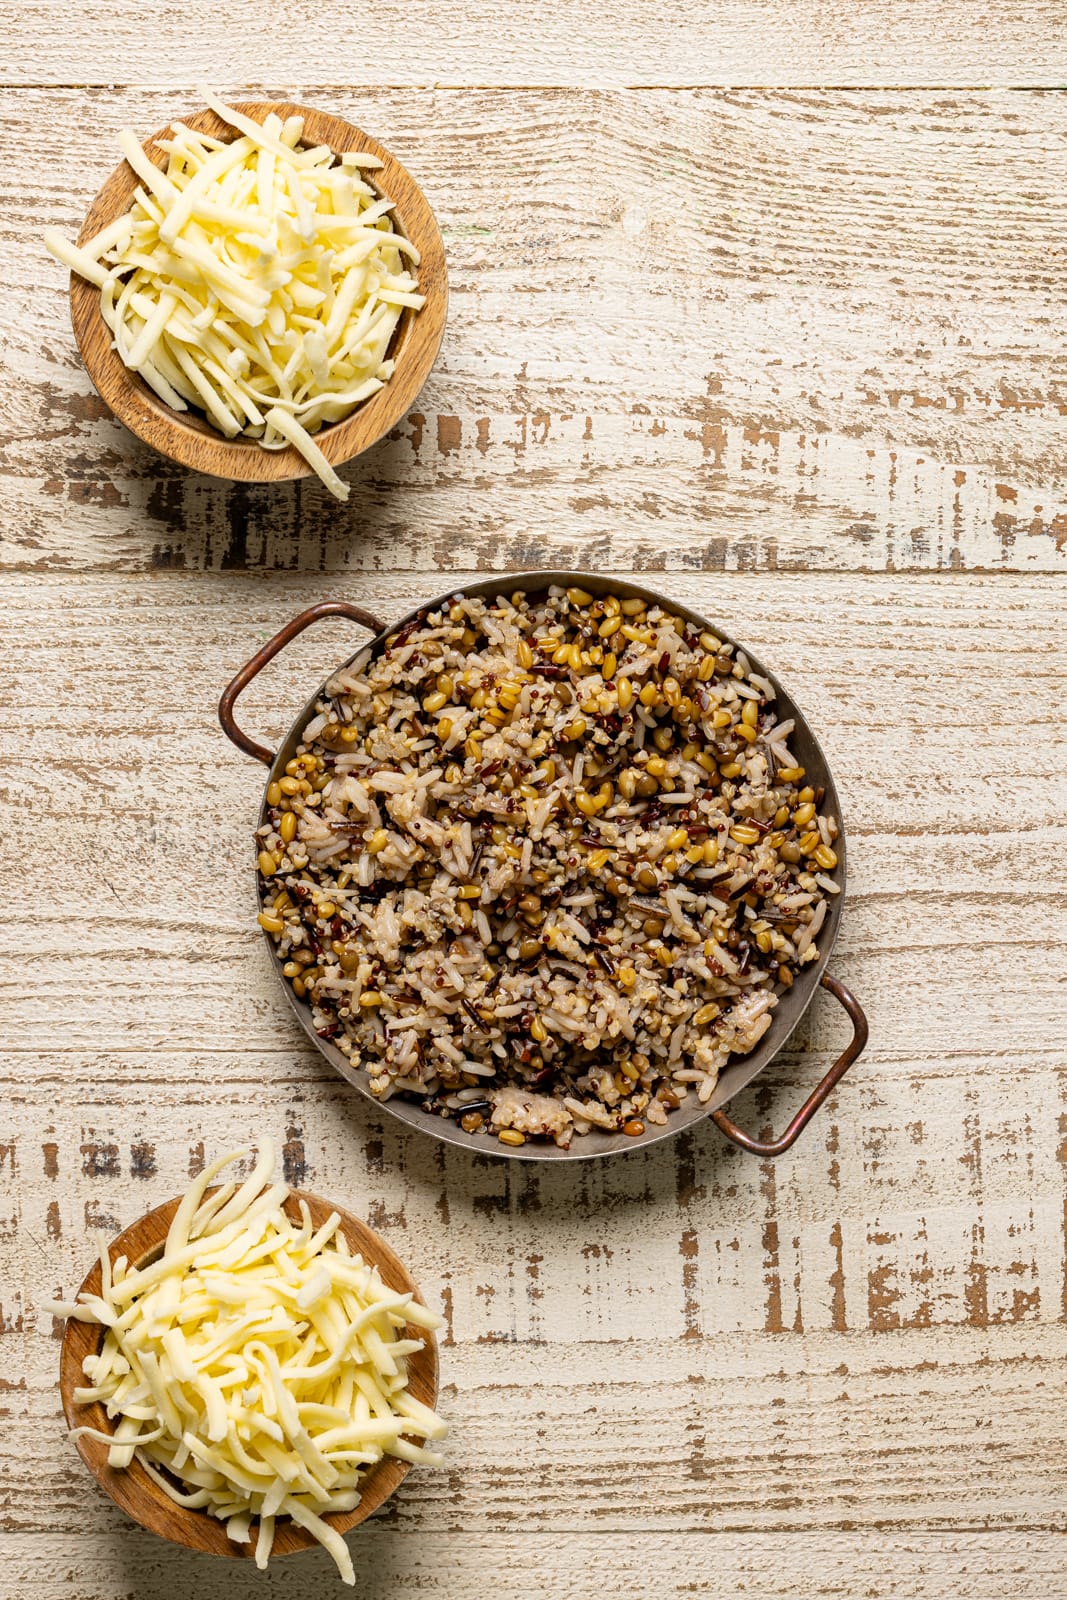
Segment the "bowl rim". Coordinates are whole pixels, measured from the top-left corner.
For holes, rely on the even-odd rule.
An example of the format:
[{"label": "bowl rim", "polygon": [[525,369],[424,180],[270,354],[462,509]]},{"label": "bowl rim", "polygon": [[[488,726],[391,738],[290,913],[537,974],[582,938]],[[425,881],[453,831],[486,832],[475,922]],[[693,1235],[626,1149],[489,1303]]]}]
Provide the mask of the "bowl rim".
[{"label": "bowl rim", "polygon": [[[361,657],[373,654],[413,620],[459,596],[492,596],[572,586],[655,602],[743,651],[752,669],[772,682],[783,717],[793,715],[797,726],[789,741],[807,770],[807,781],[824,785],[827,803],[838,823],[836,880],[841,892],[829,898],[828,913],[818,940],[820,957],[798,971],[792,987],[778,998],[770,1029],[750,1054],[731,1058],[707,1103],[700,1105],[693,1094],[660,1125],[648,1122],[638,1137],[594,1129],[562,1148],[550,1140],[529,1140],[522,1146],[507,1145],[482,1133],[466,1133],[455,1119],[427,1113],[417,1101],[398,1095],[384,1101],[371,1094],[364,1069],[356,1068],[336,1045],[316,1033],[309,1004],[297,996],[281,971],[283,963],[268,932],[261,929],[277,978],[300,1027],[334,1069],[375,1106],[422,1133],[478,1154],[526,1162],[597,1160],[646,1148],[707,1120],[738,1094],[782,1051],[806,1014],[825,974],[837,940],[846,900],[847,858],[846,831],[837,787],[818,738],[790,690],[726,627],[643,582],[605,574],[555,569],[496,574],[469,583],[459,582],[432,599],[413,607],[361,645],[327,674],[289,728],[268,768],[256,828],[267,820],[267,788],[284,773],[330,676]],[[251,867],[257,913],[265,908],[254,860]]]},{"label": "bowl rim", "polygon": [[[444,244],[437,220],[421,187],[403,164],[372,136],[343,118],[289,101],[234,101],[231,108],[260,122],[270,113],[304,118],[305,143],[327,145],[337,154],[353,151],[375,155],[383,165],[365,175],[378,194],[392,198],[396,227],[420,251],[419,290],[427,297],[420,311],[405,306],[389,346],[397,368],[385,385],[346,418],[321,428],[313,437],[326,458],[335,468],[374,446],[400,422],[422,389],[439,352],[447,317],[448,287]],[[140,439],[174,462],[204,473],[241,482],[281,482],[313,476],[315,471],[294,446],[265,451],[254,438],[226,439],[198,412],[177,413],[121,362],[101,313],[98,288],[72,271],[69,289],[71,324],[89,379],[116,418]],[[140,180],[124,159],[106,178],[90,206],[76,241],[81,247],[128,208]],[[170,134],[175,123],[219,137],[236,137],[233,127],[206,108],[184,116],[180,114],[142,143],[147,157],[161,167],[167,158],[158,143]]]},{"label": "bowl rim", "polygon": [[[179,1506],[161,1492],[135,1457],[129,1468],[118,1469],[108,1466],[106,1445],[84,1435],[73,1442],[80,1456],[107,1496],[143,1528],[181,1546],[224,1557],[254,1559],[256,1520],[249,1541],[239,1545],[229,1538],[224,1524],[203,1510]],[[336,1211],[346,1238],[366,1260],[377,1266],[388,1285],[426,1304],[417,1286],[398,1257],[377,1233],[346,1209],[305,1190],[291,1189],[284,1208],[296,1220],[301,1199],[306,1202],[317,1227]],[[73,1389],[83,1383],[82,1360],[98,1350],[106,1331],[101,1326],[68,1318],[60,1350],[60,1393],[65,1420],[70,1429],[86,1424],[111,1433],[112,1427],[101,1401],[79,1406],[73,1400]],[[395,1492],[413,1464],[387,1455],[363,1477],[359,1503],[349,1511],[324,1514],[325,1522],[342,1534],[366,1520]],[[123,1255],[136,1264],[157,1250],[183,1198],[179,1195],[143,1215],[108,1244],[110,1262]],[[409,1356],[409,1385],[415,1396],[433,1409],[438,1395],[439,1367],[436,1339],[433,1331],[407,1324],[406,1335],[423,1340],[423,1348]],[[315,1536],[286,1517],[277,1519],[272,1558],[317,1546]],[[76,1293],[100,1294],[101,1263],[97,1259]],[[215,1194],[218,1186],[211,1186],[205,1195]]]}]

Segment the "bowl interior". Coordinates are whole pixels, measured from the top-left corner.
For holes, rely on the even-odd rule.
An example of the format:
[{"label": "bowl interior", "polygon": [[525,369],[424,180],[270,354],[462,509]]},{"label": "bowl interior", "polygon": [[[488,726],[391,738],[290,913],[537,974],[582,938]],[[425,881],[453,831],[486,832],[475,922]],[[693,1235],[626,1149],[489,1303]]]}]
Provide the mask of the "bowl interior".
[{"label": "bowl interior", "polygon": [[[425,195],[409,172],[375,139],[342,119],[288,102],[235,103],[233,108],[261,123],[268,114],[304,117],[304,145],[327,145],[338,155],[349,150],[374,154],[383,166],[364,175],[379,196],[393,200],[394,226],[420,250],[419,289],[427,298],[421,310],[404,307],[388,349],[397,369],[386,385],[344,420],[326,426],[313,437],[329,461],[335,466],[371,447],[404,416],[424,383],[439,350],[447,312],[447,278],[442,237]],[[270,452],[250,438],[225,439],[200,412],[175,412],[121,362],[100,311],[98,288],[72,273],[70,289],[72,323],[84,364],[98,392],[122,422],[161,453],[197,470],[245,481],[278,481],[310,475],[312,469],[293,446]],[[90,208],[77,241],[82,245],[129,209],[139,179],[125,161],[111,173]],[[213,112],[206,110],[174,120],[217,138],[232,139],[236,132]],[[145,141],[144,150],[156,165],[163,166],[167,156],[158,143],[170,133],[170,124]]]},{"label": "bowl interior", "polygon": [[[845,832],[836,788],[819,742],[789,691],[727,628],[652,588],[626,581],[580,572],[543,571],[505,575],[453,589],[410,612],[352,654],[349,661],[371,655],[391,635],[419,615],[436,609],[456,593],[493,598],[520,590],[535,594],[553,586],[579,586],[596,595],[608,594],[652,600],[743,650],[753,669],[774,684],[779,720],[796,719],[789,745],[807,772],[807,781],[826,790],[826,802],[839,824],[837,881],[842,893],[830,897],[826,920],[818,938],[820,958],[800,970],[791,989],[780,995],[769,1031],[750,1054],[731,1058],[707,1104],[700,1105],[693,1094],[659,1126],[646,1122],[644,1133],[636,1137],[593,1129],[564,1150],[549,1141],[529,1141],[521,1147],[507,1146],[484,1134],[467,1133],[453,1120],[425,1111],[417,1102],[396,1096],[384,1103],[370,1095],[365,1072],[353,1067],[342,1051],[316,1034],[310,1006],[293,993],[269,935],[263,935],[283,989],[303,1030],[336,1070],[368,1098],[414,1128],[470,1150],[525,1161],[558,1161],[590,1159],[649,1146],[710,1115],[736,1096],[785,1045],[809,1005],[833,950],[843,910],[846,868]],[[322,684],[308,702],[278,750],[267,777],[267,785],[285,775],[285,765],[293,757],[322,690]],[[261,826],[268,812],[265,787],[258,820]],[[257,881],[257,910],[261,908]]]},{"label": "bowl interior", "polygon": [[[106,1445],[84,1436],[75,1442],[77,1450],[107,1495],[144,1528],[183,1546],[227,1557],[253,1557],[255,1537],[242,1546],[229,1539],[223,1524],[203,1511],[177,1505],[162,1493],[136,1458],[127,1470],[108,1466]],[[311,1194],[292,1190],[285,1208],[294,1218],[299,1217],[299,1200],[304,1199],[317,1226],[336,1211],[349,1244],[369,1263],[375,1264],[389,1287],[423,1300],[402,1263],[378,1235],[347,1211]],[[108,1432],[114,1431],[102,1404],[75,1405],[72,1391],[85,1382],[81,1366],[85,1356],[99,1351],[105,1329],[71,1319],[67,1322],[61,1347],[60,1384],[64,1415],[70,1428],[86,1424]],[[364,1477],[360,1502],[350,1511],[331,1514],[324,1519],[341,1534],[369,1517],[394,1491],[410,1469],[410,1463],[387,1456]],[[180,1196],[142,1217],[108,1246],[112,1263],[122,1254],[133,1263],[143,1264],[158,1254],[180,1201]],[[410,1394],[432,1408],[436,1404],[438,1380],[437,1350],[433,1333],[408,1325],[408,1336],[423,1340],[423,1349],[408,1358]],[[276,1522],[273,1556],[313,1547],[316,1542],[311,1534],[287,1518]],[[98,1261],[81,1285],[79,1292],[100,1293],[101,1269]]]}]

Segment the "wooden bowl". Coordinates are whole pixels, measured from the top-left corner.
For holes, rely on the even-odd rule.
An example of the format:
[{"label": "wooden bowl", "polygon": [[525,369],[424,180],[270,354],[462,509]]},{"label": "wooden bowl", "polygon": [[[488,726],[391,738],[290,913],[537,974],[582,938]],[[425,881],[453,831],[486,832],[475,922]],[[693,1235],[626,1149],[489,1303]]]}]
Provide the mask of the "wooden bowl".
[{"label": "wooden bowl", "polygon": [[[238,103],[234,108],[260,122],[272,111],[283,118],[304,117],[304,143],[328,146],[338,154],[351,150],[372,153],[383,165],[364,176],[377,193],[394,201],[394,225],[420,250],[419,291],[427,297],[420,311],[404,307],[388,351],[397,366],[391,379],[346,419],[323,427],[314,436],[320,449],[335,468],[369,449],[403,418],[422,388],[439,350],[447,314],[447,277],[441,233],[424,194],[406,169],[369,135],[341,119],[288,102]],[[72,273],[70,288],[72,325],[85,367],[98,392],[121,422],[160,453],[194,470],[237,481],[272,482],[310,476],[313,470],[293,445],[273,452],[250,438],[225,439],[200,413],[174,411],[121,362],[101,313],[98,287]],[[82,245],[130,208],[139,179],[125,160],[108,178],[90,208],[77,242]],[[178,119],[191,128],[219,138],[234,138],[234,130],[209,110]],[[160,168],[167,159],[157,142],[170,132],[170,124],[145,142],[145,153]]]},{"label": "wooden bowl", "polygon": [[[107,1495],[144,1528],[180,1545],[219,1556],[254,1558],[256,1522],[249,1542],[240,1546],[229,1538],[224,1524],[204,1511],[175,1505],[156,1485],[135,1457],[129,1469],[110,1468],[105,1444],[83,1436],[76,1441],[77,1450]],[[350,1213],[311,1194],[293,1190],[284,1208],[295,1219],[299,1218],[298,1201],[304,1199],[317,1226],[336,1210],[341,1219],[341,1229],[353,1250],[378,1269],[387,1286],[425,1303],[402,1263],[380,1237]],[[72,1399],[74,1389],[87,1383],[81,1367],[86,1355],[99,1353],[106,1329],[69,1318],[61,1345],[60,1386],[64,1415],[70,1428],[86,1424],[110,1433],[114,1429],[101,1402],[77,1406]],[[327,1515],[324,1519],[342,1535],[369,1517],[396,1490],[412,1464],[388,1455],[368,1471],[362,1482],[360,1502],[352,1510]],[[108,1248],[112,1264],[121,1255],[139,1266],[158,1254],[180,1202],[180,1196],[147,1214],[122,1233]],[[408,1357],[409,1392],[426,1406],[436,1406],[439,1367],[433,1332],[408,1324],[405,1336],[424,1340],[423,1348]],[[287,1554],[317,1545],[313,1535],[287,1518],[277,1519],[272,1555]],[[101,1267],[98,1261],[78,1291],[100,1294]]]}]

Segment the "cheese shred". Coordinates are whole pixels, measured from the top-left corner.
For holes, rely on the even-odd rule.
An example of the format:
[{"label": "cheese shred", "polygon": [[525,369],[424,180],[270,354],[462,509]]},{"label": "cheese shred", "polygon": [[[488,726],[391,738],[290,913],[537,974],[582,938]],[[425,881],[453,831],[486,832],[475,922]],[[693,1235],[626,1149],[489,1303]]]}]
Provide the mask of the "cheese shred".
[{"label": "cheese shred", "polygon": [[327,425],[342,420],[384,386],[393,373],[388,347],[404,308],[420,309],[424,301],[417,284],[418,250],[394,226],[391,201],[380,196],[362,175],[381,163],[368,154],[302,147],[303,119],[268,115],[262,125],[221,103],[209,90],[199,89],[207,105],[235,131],[228,143],[172,123],[162,169],[149,160],[131,129],[119,133],[119,148],[141,181],[130,210],[80,248],[49,228],[43,240],[51,255],[101,290],[101,312],[119,355],[175,411],[199,410],[224,437],[248,436],[269,450],[295,446],[334,496],[344,501],[350,492],[311,437]]},{"label": "cheese shred", "polygon": [[211,1165],[191,1184],[174,1216],[160,1257],[142,1266],[111,1260],[101,1239],[102,1294],[45,1306],[52,1314],[100,1323],[106,1330],[100,1350],[82,1363],[88,1385],[73,1391],[76,1404],[102,1403],[114,1432],[79,1426],[70,1433],[107,1444],[109,1465],[123,1469],[137,1458],[161,1491],[180,1506],[203,1510],[223,1522],[235,1543],[253,1542],[257,1567],[266,1568],[278,1518],[289,1517],[327,1548],[345,1584],[356,1584],[349,1547],[324,1517],[357,1506],[362,1478],[385,1455],[437,1467],[444,1459],[425,1444],[445,1437],[448,1424],[407,1392],[407,1357],[423,1345],[407,1336],[408,1326],[436,1330],[442,1318],[384,1283],[377,1269],[351,1253],[335,1212],[317,1229],[303,1200],[297,1222],[283,1209],[289,1190],[274,1182],[275,1156],[271,1141],[263,1141],[250,1177],[205,1199],[205,1191],[222,1170],[249,1152],[234,1152]]}]

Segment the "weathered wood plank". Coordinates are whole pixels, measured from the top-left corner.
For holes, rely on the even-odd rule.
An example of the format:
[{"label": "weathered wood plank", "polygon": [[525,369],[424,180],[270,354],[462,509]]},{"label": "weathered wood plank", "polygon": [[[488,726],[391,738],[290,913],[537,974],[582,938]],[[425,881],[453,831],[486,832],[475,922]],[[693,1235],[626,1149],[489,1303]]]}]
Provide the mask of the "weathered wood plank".
[{"label": "weathered wood plank", "polygon": [[[0,777],[8,893],[0,905],[6,1055],[0,1063],[0,1596],[111,1600],[134,1593],[251,1597],[259,1578],[149,1542],[99,1498],[61,1434],[54,1330],[36,1308],[82,1276],[95,1226],[111,1232],[180,1187],[206,1156],[271,1131],[292,1179],[348,1202],[384,1232],[447,1315],[443,1379],[455,1430],[444,1475],[422,1472],[355,1543],[365,1594],[540,1595],[630,1594],[917,1600],[1067,1600],[1060,1459],[1067,1402],[1067,1128],[1062,574],[1067,543],[1062,326],[1067,109],[1061,95],[902,91],[897,84],[1062,83],[1067,25],[1050,0],[1018,0],[995,21],[960,6],[687,4],[651,31],[631,2],[487,12],[376,8],[348,35],[288,0],[270,34],[240,0],[226,12],[153,18],[153,89],[10,89],[0,113],[2,319]],[[356,1098],[294,1030],[251,924],[248,840],[261,774],[224,745],[212,710],[223,680],[284,618],[333,590],[392,615],[473,573],[566,563],[665,575],[663,586],[725,621],[790,682],[823,738],[843,795],[851,845],[848,913],[835,964],[869,1006],[872,1046],[795,1150],[773,1166],[746,1159],[709,1127],[607,1167],[527,1172],[437,1147]],[[447,233],[454,305],[444,356],[414,415],[356,468],[347,509],[309,485],[268,495],[199,479],[163,465],[107,419],[74,357],[61,276],[39,252],[45,223],[76,226],[124,122],[148,130],[184,107],[205,59],[274,74],[281,29],[290,89],[377,132],[425,183]],[[0,62],[0,82],[118,83],[147,51],[145,19],[121,0],[106,15],[0,2],[0,26],[35,45]],[[788,1048],[733,1108],[745,1126],[778,1127],[845,1036],[839,1013],[822,997]],[[246,699],[248,725],[276,737],[353,635],[333,625],[303,639]],[[272,1594],[342,1593],[317,1555],[275,1569]],[[315,88],[323,63],[352,87],[388,68],[393,87]],[[883,93],[783,89],[810,84],[888,84]]]},{"label": "weathered wood plank", "polygon": [[[496,1341],[444,1352],[442,1407],[455,1423],[447,1470],[412,1474],[386,1520],[417,1537],[453,1529],[505,1533],[517,1523],[546,1535],[589,1527],[614,1533],[786,1531],[1062,1529],[1057,1421],[1066,1398],[1063,1329],[1003,1329],[994,1342],[982,1331],[850,1339],[835,1335],[721,1335],[709,1340],[659,1340],[650,1364],[649,1335],[575,1345]],[[4,1533],[31,1533],[46,1521],[54,1533],[119,1526],[123,1519],[100,1498],[62,1435],[62,1420],[48,1387],[36,1385],[15,1396],[26,1439],[19,1465],[9,1464],[0,1497]],[[449,1371],[463,1378],[453,1391]]]},{"label": "weathered wood plank", "polygon": [[[1060,1600],[1064,1593],[1062,1541],[1060,1534],[953,1534],[903,1535],[891,1533],[761,1534],[598,1532],[595,1528],[553,1533],[550,1555],[542,1533],[519,1528],[490,1532],[449,1529],[424,1537],[411,1530],[386,1527],[376,1518],[352,1540],[363,1600],[392,1600],[397,1593],[414,1593],[432,1600],[481,1600],[488,1586],[517,1600],[586,1600],[593,1577],[602,1593],[639,1594],[653,1600],[766,1594],[770,1584],[778,1600],[1002,1600]],[[168,1547],[130,1527],[74,1533],[26,1535],[5,1544],[6,1587],[11,1595],[31,1592],[41,1600],[114,1600],[117,1571],[128,1594],[166,1594],[185,1600],[260,1600],[266,1586],[261,1576],[240,1563],[221,1564]],[[268,1588],[273,1600],[304,1600],[309,1591],[325,1600],[339,1600],[351,1592],[336,1582],[327,1558],[313,1553],[272,1567]]]},{"label": "weathered wood plank", "polygon": [[[1063,767],[1056,686],[1063,671],[1059,584],[1039,579],[912,579],[903,609],[897,579],[868,579],[857,593],[847,578],[672,578],[668,587],[723,619],[792,683],[826,741],[853,840],[848,914],[839,960],[863,991],[878,1023],[872,1048],[894,1063],[916,1060],[915,1017],[898,997],[915,983],[917,961],[940,997],[923,1020],[921,1057],[931,1068],[944,1054],[998,1061],[1006,1048],[1039,1051],[1053,1046],[1062,1019]],[[65,1049],[140,1049],[137,1019],[149,1012],[157,1044],[181,1052],[231,1046],[235,1024],[243,1047],[268,1051],[285,1022],[249,918],[249,835],[260,790],[259,769],[226,747],[212,714],[221,683],[271,629],[324,591],[308,578],[253,591],[247,579],[174,574],[143,587],[136,577],[5,579],[12,699],[20,708],[8,731],[32,724],[33,741],[12,751],[8,845],[32,865],[28,882],[38,901],[32,983],[21,958],[10,968],[7,993],[17,1052],[55,1048],[54,1017],[61,1010]],[[283,732],[300,698],[353,644],[352,632],[334,624],[307,638],[252,691],[242,717],[256,730]],[[411,579],[377,579],[360,597],[394,617],[421,594]],[[55,853],[41,894],[37,861],[42,830]],[[24,916],[17,900],[0,910],[17,940]],[[996,1036],[1015,1010],[1011,1046]]]},{"label": "weathered wood plank", "polygon": [[[0,910],[14,949],[2,972],[9,1027],[0,1136],[0,1351],[20,1449],[0,1461],[0,1511],[14,1549],[46,1523],[53,1533],[119,1528],[62,1445],[53,1379],[55,1344],[34,1308],[81,1277],[94,1225],[112,1231],[180,1185],[205,1155],[271,1130],[284,1144],[289,1176],[349,1203],[383,1231],[448,1315],[444,1375],[457,1435],[447,1475],[420,1474],[391,1515],[411,1539],[504,1537],[515,1521],[547,1533],[592,1526],[654,1550],[658,1533],[727,1532],[730,1561],[747,1531],[901,1529],[1061,1527],[1058,1455],[1066,1390],[1064,981],[1056,940],[1062,905],[1061,583],[1041,576],[680,575],[667,586],[728,621],[799,688],[825,738],[853,828],[849,909],[837,963],[871,1009],[872,1047],[802,1142],[774,1167],[750,1162],[707,1127],[664,1148],[584,1171],[524,1172],[436,1147],[364,1106],[296,1036],[251,927],[247,835],[260,777],[224,745],[212,712],[218,684],[285,615],[323,593],[312,576],[52,574],[4,577],[10,692],[0,731],[12,751],[7,841],[20,861],[15,894]],[[753,1128],[780,1123],[844,1032],[834,1008],[821,1001],[796,1041],[735,1107]],[[344,628],[305,637],[248,704],[250,726],[280,732],[290,704],[350,645]],[[421,596],[422,578],[375,574],[360,598],[391,616]]]},{"label": "weathered wood plank", "polygon": [[[0,146],[11,153],[0,188],[0,263],[9,287],[6,362],[14,381],[0,393],[0,424],[9,475],[0,561],[19,568],[245,568],[350,573],[563,562],[673,570],[1065,570],[1067,519],[1063,442],[1067,395],[1056,336],[1067,282],[1061,195],[1067,181],[1067,105],[1062,96],[956,93],[435,92],[419,98],[379,89],[360,98],[359,115],[423,181],[444,227],[452,277],[452,316],[441,360],[419,406],[394,436],[347,470],[353,498],[341,507],[314,483],[268,490],[217,483],[169,466],[123,432],[90,392],[68,329],[64,274],[43,258],[38,235],[46,219],[73,229],[112,158],[114,130],[127,121],[148,131],[185,107],[188,97],[138,90],[93,93],[90,140],[83,93],[12,91],[0,115]],[[342,113],[352,104],[335,91],[309,90],[306,97]]]},{"label": "weathered wood plank", "polygon": [[[619,1169],[516,1172],[485,1156],[473,1162],[396,1126],[295,1046],[284,1059],[229,1047],[171,1060],[169,1051],[141,1052],[117,1062],[106,1047],[94,1057],[51,1058],[33,1088],[8,1078],[5,1141],[22,1177],[9,1176],[3,1191],[8,1234],[0,1250],[11,1270],[3,1324],[39,1326],[34,1306],[61,1286],[69,1293],[87,1271],[87,1226],[117,1231],[181,1186],[208,1138],[211,1154],[268,1131],[285,1147],[289,1174],[366,1216],[386,1234],[427,1290],[448,1301],[451,1345],[729,1337],[732,1333],[891,1334],[906,1330],[1060,1325],[1065,1273],[1059,1236],[1064,1176],[1057,1149],[1064,1094],[1063,1069],[1031,1060],[1022,1097],[1005,1062],[958,1059],[943,1065],[924,1096],[914,1087],[923,1065],[864,1061],[798,1149],[769,1170],[731,1150],[711,1126],[660,1151],[635,1152]],[[796,1048],[735,1105],[735,1113],[755,1128],[781,1120],[819,1069]],[[823,1010],[811,1031],[824,1060],[836,1033]]]},{"label": "weathered wood plank", "polygon": [[286,0],[272,12],[269,30],[252,0],[240,0],[222,12],[206,3],[155,18],[149,39],[143,13],[129,0],[90,0],[72,13],[39,0],[19,9],[7,0],[0,12],[3,36],[32,40],[32,48],[11,53],[3,65],[3,83],[110,84],[129,80],[183,86],[199,81],[208,62],[238,69],[247,81],[275,85],[317,80],[327,65],[335,82],[373,89],[381,80],[426,91],[426,86],[747,85],[1061,85],[1067,68],[1067,36],[1062,9],[1051,0],[1011,0],[990,17],[957,0],[917,0],[903,9],[879,0],[827,7],[812,0],[786,0],[771,10],[753,0],[681,0],[651,26],[639,0],[609,0],[593,9],[574,0],[559,0],[547,11],[533,0],[519,0],[502,11],[483,0],[449,12],[446,25],[431,0],[409,0],[402,10],[382,3],[363,8],[350,30],[307,0]]}]

